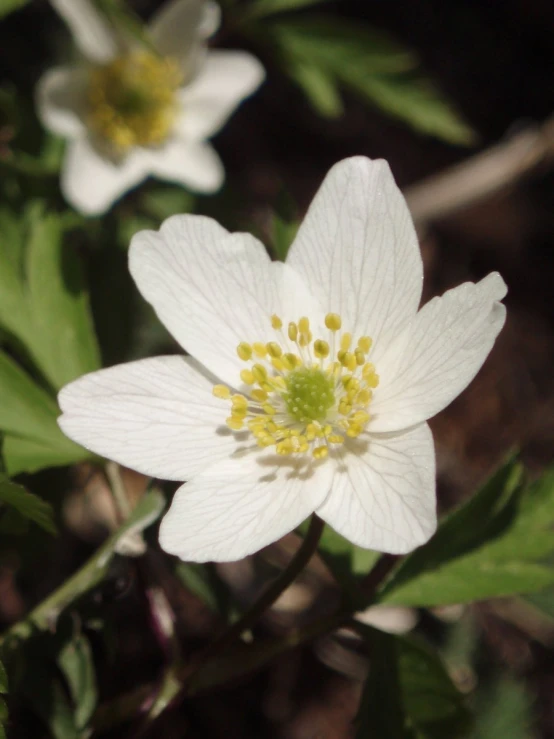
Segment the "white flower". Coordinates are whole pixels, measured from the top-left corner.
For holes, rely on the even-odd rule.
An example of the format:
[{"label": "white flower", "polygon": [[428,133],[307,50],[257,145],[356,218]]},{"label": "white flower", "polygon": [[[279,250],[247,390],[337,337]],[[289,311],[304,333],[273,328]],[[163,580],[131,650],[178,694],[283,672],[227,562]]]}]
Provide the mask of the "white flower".
[{"label": "white flower", "polygon": [[98,14],[89,0],[50,0],[66,21],[84,59],[81,64],[51,69],[41,78],[37,90],[37,108],[44,125],[53,132],[69,139],[61,176],[61,185],[64,196],[75,208],[86,214],[95,215],[106,211],[120,196],[150,175],[183,185],[195,191],[209,193],[218,190],[224,179],[223,164],[207,140],[219,130],[242,100],[251,94],[263,81],[264,71],[258,60],[244,51],[206,51],[205,39],[215,31],[219,22],[219,6],[204,0],[171,0],[158,11],[146,30],[152,48],[121,35]]},{"label": "white flower", "polygon": [[334,165],[311,205],[285,263],[271,262],[262,244],[248,234],[230,234],[210,218],[190,215],[170,217],[159,230],[136,234],[130,248],[130,270],[143,296],[154,306],[159,318],[192,357],[170,356],[141,360],[90,374],[62,389],[60,425],[67,435],[93,451],[149,475],[188,482],[178,490],[159,532],[162,547],[185,560],[233,560],[254,552],[292,530],[314,511],[347,539],[365,548],[404,554],[429,539],[436,527],[434,446],[426,420],[448,405],[470,382],[484,362],[505,319],[505,283],[496,272],[476,284],[465,283],[418,309],[422,286],[422,260],[409,212],[385,162],[356,157]]}]

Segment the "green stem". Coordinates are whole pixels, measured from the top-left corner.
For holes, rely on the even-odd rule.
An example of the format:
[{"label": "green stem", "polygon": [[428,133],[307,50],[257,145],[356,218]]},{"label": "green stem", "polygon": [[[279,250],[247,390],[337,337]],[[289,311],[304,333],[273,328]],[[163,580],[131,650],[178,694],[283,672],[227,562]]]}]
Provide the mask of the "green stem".
[{"label": "green stem", "polygon": [[121,475],[121,469],[117,463],[108,460],[105,466],[105,472],[110,486],[120,519],[120,522],[124,522],[131,515],[131,507],[128,500],[127,493]]},{"label": "green stem", "polygon": [[17,641],[27,639],[36,631],[43,631],[51,629],[60,613],[69,605],[79,597],[102,581],[108,571],[113,551],[113,539],[111,538],[87,561],[85,565],[27,615],[23,620],[16,623],[0,637],[0,647],[10,644],[13,640]]}]

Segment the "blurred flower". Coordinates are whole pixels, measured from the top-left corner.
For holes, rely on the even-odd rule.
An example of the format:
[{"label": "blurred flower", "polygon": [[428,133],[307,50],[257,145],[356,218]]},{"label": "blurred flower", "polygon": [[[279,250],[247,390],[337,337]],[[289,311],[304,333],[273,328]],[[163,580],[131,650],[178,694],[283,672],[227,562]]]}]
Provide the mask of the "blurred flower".
[{"label": "blurred flower", "polygon": [[95,9],[90,0],[50,0],[70,27],[76,45],[84,58],[82,64],[52,69],[43,75],[37,89],[37,107],[44,126],[69,140],[61,177],[61,185],[65,198],[78,210],[91,215],[103,213],[120,196],[150,175],[181,184],[195,191],[208,193],[218,190],[223,181],[224,171],[220,159],[207,140],[221,128],[237,106],[259,86],[264,76],[263,68],[256,58],[243,51],[207,51],[205,41],[219,26],[219,8],[215,3],[198,0],[171,0],[158,11],[145,31],[146,42],[142,43],[110,25]]},{"label": "blurred flower", "polygon": [[192,357],[169,356],[142,360],[92,373],[65,387],[60,394],[61,427],[69,437],[100,454],[152,476],[189,481],[179,489],[160,529],[161,547],[185,560],[233,560],[254,552],[292,530],[314,511],[347,539],[365,548],[404,554],[427,540],[436,529],[434,445],[426,420],[448,405],[470,382],[484,362],[505,319],[505,283],[496,272],[476,284],[465,283],[418,309],[422,287],[422,261],[410,214],[385,162],[356,157],[333,166],[306,215],[285,264],[271,262],[262,244],[248,234],[230,234],[211,218],[189,215],[171,217],[156,231],[137,233],[130,246],[130,270],[142,294],[153,305],[160,319]]}]

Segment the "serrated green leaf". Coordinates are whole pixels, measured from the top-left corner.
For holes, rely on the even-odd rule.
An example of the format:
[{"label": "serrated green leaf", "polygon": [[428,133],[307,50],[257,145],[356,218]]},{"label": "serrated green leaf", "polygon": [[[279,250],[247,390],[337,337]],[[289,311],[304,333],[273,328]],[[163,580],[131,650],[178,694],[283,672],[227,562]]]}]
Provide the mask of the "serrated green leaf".
[{"label": "serrated green leaf", "polygon": [[80,633],[67,643],[58,654],[58,664],[63,673],[69,688],[74,707],[74,717],[77,728],[81,730],[86,727],[96,707],[98,699],[95,670],[89,641]]},{"label": "serrated green leaf", "polygon": [[0,0],[0,19],[17,10],[23,7],[27,4],[29,0]]},{"label": "serrated green leaf", "polygon": [[340,19],[322,16],[270,23],[269,29],[263,29],[277,49],[287,72],[304,90],[320,114],[334,116],[340,111],[336,98],[336,85],[346,87],[368,101],[379,106],[387,113],[403,120],[424,133],[437,136],[452,143],[466,145],[473,142],[476,136],[419,68],[419,63],[414,54],[383,32]]},{"label": "serrated green leaf", "polygon": [[[24,346],[28,354],[55,390],[84,373],[100,368],[99,352],[88,308],[88,301],[76,252],[72,245],[64,243],[65,223],[58,214],[46,214],[40,204],[34,203],[25,212],[17,234],[13,222],[4,216],[0,221],[0,324]],[[2,224],[7,225],[7,231],[2,231]]]},{"label": "serrated green leaf", "polygon": [[379,596],[379,602],[416,606],[431,606],[452,603],[459,603],[537,591],[554,583],[554,569],[541,561],[554,551],[552,528],[554,524],[554,471],[550,471],[523,492],[519,484],[521,471],[517,464],[511,463],[500,470],[471,500],[448,517],[432,540],[409,556],[384,586]]},{"label": "serrated green leaf", "polygon": [[470,721],[463,697],[455,687],[437,654],[423,642],[412,637],[393,636],[362,625],[359,629],[369,644],[370,670],[360,708],[358,735],[359,739],[371,736],[395,739],[454,739],[466,735]]},{"label": "serrated green leaf", "polygon": [[43,390],[10,358],[0,350],[0,430],[4,432],[3,453],[7,473],[11,476],[23,471],[34,471],[42,467],[58,464],[69,464],[90,457],[88,452],[72,442],[61,432],[56,421],[59,411],[54,400]]},{"label": "serrated green leaf", "polygon": [[[54,520],[54,514],[51,505],[37,496],[27,491],[23,486],[10,481],[7,477],[0,475],[0,504],[4,505],[16,510],[19,514],[33,522],[45,530],[52,534],[57,534],[57,529]],[[1,691],[1,679],[0,681],[0,693]]]}]

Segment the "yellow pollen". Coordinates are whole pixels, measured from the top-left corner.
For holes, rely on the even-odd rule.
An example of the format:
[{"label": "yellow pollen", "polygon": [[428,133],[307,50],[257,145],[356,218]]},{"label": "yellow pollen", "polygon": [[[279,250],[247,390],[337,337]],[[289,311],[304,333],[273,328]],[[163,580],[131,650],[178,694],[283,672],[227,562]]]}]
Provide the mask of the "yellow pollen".
[{"label": "yellow pollen", "polygon": [[266,346],[267,351],[270,356],[275,359],[280,358],[283,353],[282,349],[278,343],[274,342],[269,342]]},{"label": "yellow pollen", "polygon": [[253,374],[250,370],[246,369],[242,369],[240,373],[241,380],[246,384],[248,385],[252,385],[255,383],[255,379]]},{"label": "yellow pollen", "polygon": [[340,330],[342,323],[341,317],[335,313],[328,313],[325,318],[325,325],[329,330],[334,332]]},{"label": "yellow pollen", "polygon": [[241,342],[237,348],[237,353],[240,359],[247,361],[251,359],[252,355],[252,349],[251,345],[245,342]]},{"label": "yellow pollen", "polygon": [[267,351],[266,347],[263,343],[259,342],[255,342],[252,344],[252,348],[254,353],[257,357],[262,359],[266,357]]},{"label": "yellow pollen", "polygon": [[176,93],[182,82],[182,73],[176,60],[162,57],[150,52],[139,50],[122,55],[105,65],[93,67],[89,76],[86,103],[86,122],[95,136],[115,154],[120,155],[137,146],[159,146],[169,137],[177,116],[177,104]]},{"label": "yellow pollen", "polygon": [[367,336],[363,336],[358,339],[358,348],[366,354],[370,351],[372,344],[372,339]]},{"label": "yellow pollen", "polygon": [[316,357],[321,358],[326,358],[329,354],[330,350],[328,342],[323,340],[319,339],[314,342],[314,353]]},{"label": "yellow pollen", "polygon": [[[228,427],[235,431],[245,430],[251,434],[258,447],[272,449],[280,456],[308,454],[315,460],[324,460],[335,446],[345,444],[364,433],[370,420],[369,407],[379,378],[372,363],[365,361],[372,344],[370,337],[364,336],[354,339],[348,331],[340,335],[337,346],[336,332],[342,329],[342,319],[338,314],[328,313],[324,320],[329,336],[313,340],[309,318],[304,316],[287,324],[286,335],[282,333],[283,321],[278,315],[271,316],[270,323],[276,334],[275,340],[267,342],[241,342],[237,348],[237,357],[250,364],[239,372],[245,393],[233,393],[224,385],[214,385],[213,395],[231,403],[231,412],[226,421]],[[291,352],[290,342],[296,345],[298,353]]]}]

